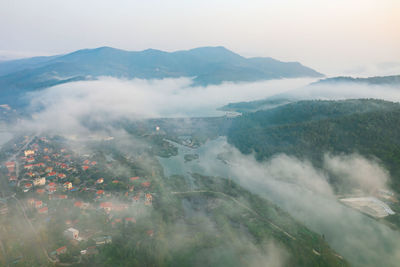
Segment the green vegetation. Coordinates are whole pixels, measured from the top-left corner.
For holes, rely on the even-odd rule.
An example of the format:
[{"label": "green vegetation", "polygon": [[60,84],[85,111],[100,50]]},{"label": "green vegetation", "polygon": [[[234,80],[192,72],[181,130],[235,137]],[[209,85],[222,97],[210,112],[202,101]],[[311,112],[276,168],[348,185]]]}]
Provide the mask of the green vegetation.
[{"label": "green vegetation", "polygon": [[269,98],[267,99],[259,100],[246,102],[230,103],[220,108],[220,110],[225,111],[232,111],[244,113],[250,112],[254,112],[260,110],[264,110],[273,108],[293,102],[292,100],[284,98],[279,98],[275,99],[273,98]]},{"label": "green vegetation", "polygon": [[365,78],[361,78],[345,77],[343,76],[324,79],[321,80],[315,83],[314,84],[314,85],[325,84],[346,83],[360,84],[377,85],[399,85],[400,83],[400,75],[394,75],[390,76],[378,76]]},{"label": "green vegetation", "polygon": [[[284,266],[347,266],[346,262],[339,258],[326,244],[322,237],[312,232],[294,220],[287,214],[268,201],[250,193],[230,180],[219,177],[209,177],[196,174],[192,174],[197,189],[191,191],[183,176],[174,176],[167,178],[165,184],[157,187],[157,199],[153,203],[154,209],[149,216],[133,225],[122,226],[113,238],[113,243],[103,247],[90,263],[94,266],[126,266],[129,262],[129,266],[199,266],[203,265],[214,266],[249,266],[257,260],[268,261],[268,256],[265,247],[271,244],[284,252],[281,259]],[[154,236],[144,234],[149,227],[154,229]],[[279,257],[279,255],[270,255],[270,257]]]},{"label": "green vegetation", "polygon": [[302,101],[290,104],[270,110],[247,114],[235,120],[228,135],[228,141],[245,153],[255,152],[258,159],[264,159],[279,153],[284,153],[302,158],[310,159],[317,166],[321,163],[324,153],[351,153],[356,152],[368,157],[377,157],[389,170],[393,178],[392,183],[392,189],[400,193],[400,104],[378,100],[347,100],[345,101]]}]

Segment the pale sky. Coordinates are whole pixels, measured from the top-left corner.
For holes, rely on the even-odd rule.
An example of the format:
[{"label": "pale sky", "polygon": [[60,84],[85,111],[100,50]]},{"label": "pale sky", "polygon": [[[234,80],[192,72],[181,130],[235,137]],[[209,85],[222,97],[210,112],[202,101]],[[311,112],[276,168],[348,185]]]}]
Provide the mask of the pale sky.
[{"label": "pale sky", "polygon": [[222,45],[244,56],[267,56],[286,61],[298,61],[328,75],[368,69],[374,71],[377,64],[386,68],[398,68],[400,74],[400,0],[197,0],[43,0],[0,0],[0,58],[45,55],[70,52],[78,49],[108,46],[129,50],[140,50],[151,48],[172,51],[197,47]]}]

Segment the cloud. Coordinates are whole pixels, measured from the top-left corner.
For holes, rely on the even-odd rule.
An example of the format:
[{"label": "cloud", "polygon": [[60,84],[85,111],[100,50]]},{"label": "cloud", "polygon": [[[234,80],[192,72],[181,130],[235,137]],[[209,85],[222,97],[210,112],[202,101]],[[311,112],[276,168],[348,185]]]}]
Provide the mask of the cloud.
[{"label": "cloud", "polygon": [[373,193],[380,189],[386,189],[389,181],[389,173],[375,161],[369,160],[357,154],[336,156],[326,154],[324,158],[324,167],[334,175],[339,178],[341,182],[352,188],[360,189],[367,193]]},{"label": "cloud", "polygon": [[347,70],[343,73],[337,74],[340,75],[348,75],[360,77],[382,76],[394,75],[398,75],[400,72],[400,62],[382,62],[384,63],[372,64],[366,64],[362,66],[352,68]]},{"label": "cloud", "polygon": [[230,102],[254,100],[289,90],[294,87],[307,84],[313,80],[307,79],[289,79],[275,80],[251,83],[224,83],[220,85],[212,85],[205,87],[191,87],[191,78],[152,80],[125,80],[107,77],[103,77],[95,81],[85,81],[69,83],[48,88],[44,90],[32,93],[25,96],[30,100],[33,119],[32,121],[22,121],[23,126],[40,130],[50,129],[54,130],[67,131],[82,129],[82,125],[90,119],[95,121],[104,122],[122,118],[135,119],[162,117],[172,117],[207,116],[224,115],[215,109]]},{"label": "cloud", "polygon": [[[271,159],[260,162],[255,159],[254,155],[243,155],[235,148],[226,143],[226,138],[219,138],[190,153],[199,153],[199,160],[180,165],[179,156],[161,161],[166,173],[173,174],[174,167],[179,164],[181,174],[200,171],[206,175],[228,177],[235,180],[248,190],[272,201],[310,229],[324,236],[331,247],[335,250],[354,266],[397,266],[400,259],[400,234],[384,224],[340,203],[334,189],[329,182],[333,174],[346,176],[338,182],[345,187],[349,186],[346,180],[351,180],[350,189],[361,188],[366,194],[379,187],[384,187],[389,176],[376,160],[367,159],[355,154],[342,156],[325,155],[323,167],[318,169],[308,161],[285,155],[277,155]],[[215,158],[223,156],[227,164]]]},{"label": "cloud", "polygon": [[341,100],[345,99],[366,98],[370,98],[379,99],[396,102],[400,102],[400,86],[378,85],[366,85],[350,83],[339,83],[337,84],[318,84],[295,89],[278,95],[284,97],[305,100],[315,99],[328,100]]},{"label": "cloud", "polygon": [[[242,185],[254,192],[273,201],[303,223],[312,230],[325,235],[329,244],[353,264],[357,266],[376,266],[380,264],[387,266],[396,266],[400,258],[396,253],[400,248],[400,235],[386,226],[378,222],[340,204],[334,194],[334,190],[329,184],[326,172],[316,169],[308,162],[284,155],[277,156],[265,162],[257,162],[252,155],[244,156],[237,151],[232,154],[231,160],[232,176],[237,178]],[[339,156],[325,156],[325,167],[335,174],[345,174],[362,188],[368,191],[385,185],[388,178],[387,173],[375,162],[370,161],[357,155]]]}]

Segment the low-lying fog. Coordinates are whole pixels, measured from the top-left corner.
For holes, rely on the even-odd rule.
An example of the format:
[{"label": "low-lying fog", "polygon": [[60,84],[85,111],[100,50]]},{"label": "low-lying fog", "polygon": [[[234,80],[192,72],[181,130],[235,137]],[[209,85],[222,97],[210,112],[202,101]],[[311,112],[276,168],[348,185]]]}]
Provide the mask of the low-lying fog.
[{"label": "low-lying fog", "polygon": [[375,86],[342,84],[338,86],[334,85],[306,86],[316,79],[286,79],[265,81],[249,83],[224,83],[220,85],[212,85],[205,87],[190,87],[191,82],[189,78],[153,80],[143,80],[139,79],[127,80],[105,77],[93,81],[83,81],[64,84],[31,93],[25,96],[30,100],[33,117],[33,121],[24,121],[20,123],[22,128],[28,127],[40,130],[51,128],[66,132],[79,129],[86,118],[90,116],[92,120],[96,120],[100,122],[121,118],[135,119],[161,117],[195,117],[224,115],[217,108],[230,103],[263,99],[273,96],[280,96],[295,99],[335,99],[358,98],[376,98],[394,101],[400,101],[400,88],[384,86]]},{"label": "low-lying fog", "polygon": [[[340,173],[346,176],[354,187],[367,193],[372,190],[385,187],[389,178],[387,172],[376,162],[364,158],[358,155],[336,156],[326,155],[323,170],[317,169],[309,162],[284,155],[278,155],[270,160],[262,162],[256,161],[253,155],[243,155],[238,150],[227,143],[225,138],[220,137],[195,150],[180,146],[180,154],[175,157],[160,160],[165,170],[166,175],[180,174],[185,176],[190,182],[190,173],[197,172],[215,176],[230,177],[251,191],[265,197],[275,203],[312,230],[323,235],[331,246],[354,266],[397,266],[400,259],[400,234],[375,220],[341,204],[333,193],[333,189],[327,180],[327,172]],[[200,159],[186,163],[183,157],[184,153],[198,153]],[[221,152],[227,164],[217,159]]]},{"label": "low-lying fog", "polygon": [[[344,173],[357,185],[366,192],[372,188],[384,186],[388,178],[387,173],[376,162],[372,162],[356,155],[349,155],[344,158],[326,155],[324,170],[315,169],[309,162],[282,155],[265,162],[257,162],[252,155],[246,156],[227,144],[225,138],[219,138],[196,150],[201,159],[184,164],[183,153],[170,159],[160,159],[165,169],[166,174],[194,172],[201,172],[212,175],[230,176],[247,188],[273,201],[311,229],[325,236],[330,245],[352,263],[361,266],[396,266],[400,260],[400,234],[372,219],[339,203],[327,181],[326,171]],[[17,129],[51,130],[66,134],[85,130],[85,118],[89,117],[102,123],[121,118],[138,119],[157,117],[194,116],[214,116],[222,114],[215,109],[231,102],[256,100],[287,92],[288,96],[311,99],[377,98],[395,101],[400,101],[400,89],[382,86],[357,86],[353,85],[306,87],[313,79],[288,79],[249,83],[226,83],[217,86],[199,87],[190,87],[191,79],[138,80],[122,80],[105,77],[95,81],[69,83],[53,87],[28,95],[31,100],[31,108],[40,110],[34,111],[32,120],[25,120],[16,125]],[[370,180],[366,184],[367,172],[360,176],[356,171],[354,164],[374,173],[374,181]],[[225,150],[229,152],[228,165],[216,160],[217,155]]]}]

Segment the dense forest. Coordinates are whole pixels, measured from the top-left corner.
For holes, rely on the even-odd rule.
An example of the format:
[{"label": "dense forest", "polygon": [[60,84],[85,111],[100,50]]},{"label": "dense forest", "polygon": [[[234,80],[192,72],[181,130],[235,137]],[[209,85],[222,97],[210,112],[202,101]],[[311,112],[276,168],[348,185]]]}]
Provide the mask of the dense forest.
[{"label": "dense forest", "polygon": [[284,153],[302,158],[310,159],[317,167],[321,162],[324,154],[328,152],[333,153],[351,153],[355,152],[368,157],[379,158],[385,166],[391,172],[393,189],[400,192],[400,104],[379,100],[365,99],[363,100],[327,101],[302,101],[290,104],[273,109],[246,114],[234,120],[228,135],[228,141],[245,153],[250,153],[254,151],[258,159],[264,159],[279,153]]},{"label": "dense forest", "polygon": [[359,84],[378,85],[399,85],[400,83],[400,75],[393,75],[391,76],[379,76],[364,78],[357,78],[342,76],[330,78],[322,79],[315,83],[313,84],[322,84],[343,83],[355,83]]}]

